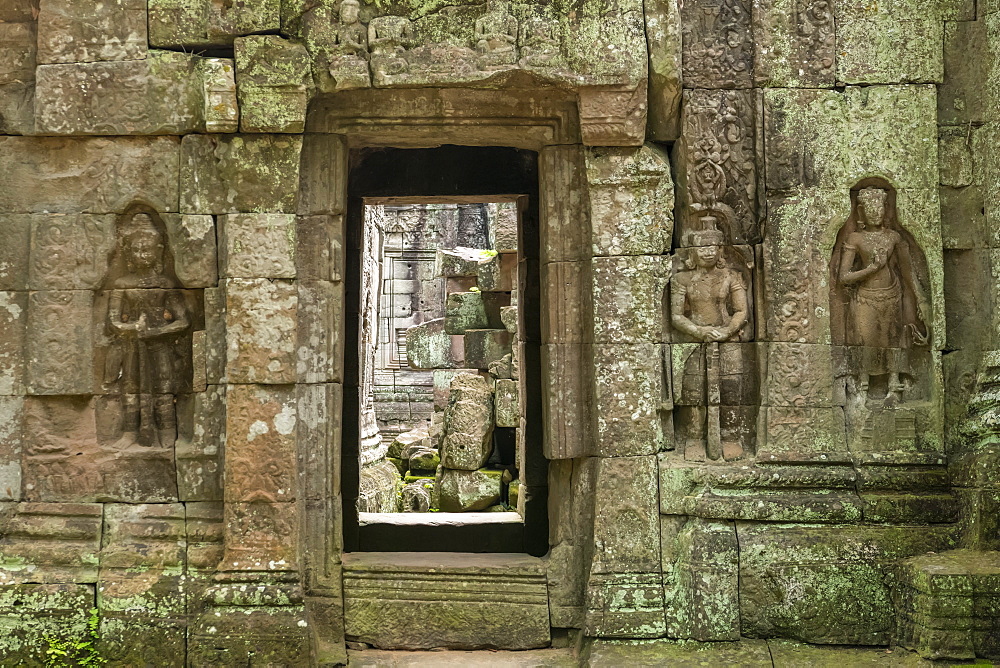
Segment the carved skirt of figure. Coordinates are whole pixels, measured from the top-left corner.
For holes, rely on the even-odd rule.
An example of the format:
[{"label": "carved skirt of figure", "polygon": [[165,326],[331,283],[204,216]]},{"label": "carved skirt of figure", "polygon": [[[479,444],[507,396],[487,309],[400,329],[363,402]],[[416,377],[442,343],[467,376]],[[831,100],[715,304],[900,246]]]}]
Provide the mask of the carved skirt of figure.
[{"label": "carved skirt of figure", "polygon": [[899,281],[894,281],[893,285],[883,288],[858,287],[853,302],[855,331],[857,335],[856,344],[862,346],[860,365],[866,373],[878,375],[899,369],[896,351],[902,347],[902,289]]},{"label": "carved skirt of figure", "polygon": [[706,386],[709,345],[702,345],[697,353],[690,355],[686,361],[682,379],[682,391],[683,403],[689,405],[707,405],[711,403],[723,405],[751,405],[757,403],[755,378],[756,362],[753,355],[754,347],[738,343],[720,343],[718,347],[719,351],[719,378],[718,397],[714,399],[709,395],[715,390]]}]

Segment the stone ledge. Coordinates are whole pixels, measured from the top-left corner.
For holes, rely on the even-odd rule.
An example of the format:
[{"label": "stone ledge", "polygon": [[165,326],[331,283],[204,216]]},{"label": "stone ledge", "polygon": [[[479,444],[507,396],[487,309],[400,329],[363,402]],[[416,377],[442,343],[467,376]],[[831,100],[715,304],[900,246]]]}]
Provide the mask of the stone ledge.
[{"label": "stone ledge", "polygon": [[[488,524],[516,524],[524,522],[518,512],[466,512],[450,513],[444,512],[422,513],[374,513],[360,512],[359,517],[359,525],[425,526],[464,526]],[[422,554],[420,553],[387,553],[391,554]]]},{"label": "stone ledge", "polygon": [[427,649],[440,647],[454,649],[528,649],[544,647],[550,643],[549,615],[544,561],[522,554],[502,554],[380,552],[344,555],[345,632],[348,638],[384,649]]}]

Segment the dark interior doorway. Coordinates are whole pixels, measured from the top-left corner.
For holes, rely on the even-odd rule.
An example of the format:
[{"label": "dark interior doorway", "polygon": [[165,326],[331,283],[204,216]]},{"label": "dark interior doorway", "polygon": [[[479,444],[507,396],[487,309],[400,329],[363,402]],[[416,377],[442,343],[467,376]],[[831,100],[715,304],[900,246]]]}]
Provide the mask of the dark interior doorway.
[{"label": "dark interior doorway", "polygon": [[[537,153],[505,147],[444,146],[430,149],[365,148],[351,151],[348,190],[346,268],[346,367],[343,416],[342,479],[344,505],[344,542],[346,551],[406,551],[525,552],[540,555],[547,551],[546,462],[542,454],[541,404],[538,197]],[[378,462],[386,471],[381,503],[371,504],[379,473],[371,468],[377,433],[373,436],[374,412],[363,404],[371,394],[371,382],[361,348],[373,313],[372,289],[364,263],[371,262],[372,212],[405,208],[517,206],[516,256],[516,308],[519,369],[522,454],[519,470],[533,473],[518,480],[522,513],[469,513],[468,517],[455,519],[453,512],[433,517],[395,516],[359,512],[358,505],[384,508],[393,472],[384,462]],[[500,431],[493,458],[507,456],[511,447],[511,434]],[[537,482],[529,490],[524,482]]]}]

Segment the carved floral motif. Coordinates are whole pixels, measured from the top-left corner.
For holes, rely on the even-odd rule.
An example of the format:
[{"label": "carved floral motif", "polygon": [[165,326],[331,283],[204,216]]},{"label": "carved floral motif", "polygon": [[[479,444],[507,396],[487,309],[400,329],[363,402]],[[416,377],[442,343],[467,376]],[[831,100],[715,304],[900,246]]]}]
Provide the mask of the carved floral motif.
[{"label": "carved floral motif", "polygon": [[681,15],[683,39],[682,65],[684,85],[693,88],[746,88],[752,85],[753,56],[751,38],[751,4],[745,0],[695,0],[681,4]]}]

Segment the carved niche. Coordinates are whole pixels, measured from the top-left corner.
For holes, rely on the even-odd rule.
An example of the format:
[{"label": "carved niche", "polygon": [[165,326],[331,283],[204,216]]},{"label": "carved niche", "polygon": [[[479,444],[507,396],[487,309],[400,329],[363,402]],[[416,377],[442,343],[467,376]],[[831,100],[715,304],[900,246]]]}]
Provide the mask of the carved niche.
[{"label": "carved niche", "polygon": [[95,300],[97,384],[102,395],[98,413],[98,436],[102,448],[129,455],[142,455],[151,451],[172,450],[177,438],[176,396],[191,392],[193,375],[192,332],[203,327],[203,306],[200,292],[183,290],[176,275],[165,225],[157,213],[142,204],[130,206],[117,221],[115,240],[102,290]]},{"label": "carved niche", "polygon": [[734,461],[753,454],[759,389],[755,344],[750,343],[754,333],[752,287],[753,252],[751,248],[729,245],[713,213],[725,215],[725,210],[707,211],[700,221],[701,228],[685,234],[683,247],[674,257],[674,272],[669,285],[670,320],[672,327],[671,361],[674,391],[674,420],[676,439],[682,445],[684,458],[690,461]]},{"label": "carved niche", "polygon": [[832,339],[837,351],[837,374],[844,384],[849,437],[863,451],[908,448],[916,444],[928,412],[927,408],[932,380],[929,350],[932,336],[927,259],[911,233],[900,224],[896,208],[896,189],[883,178],[871,178],[860,181],[851,191],[851,214],[838,233],[830,264],[830,308]]}]

